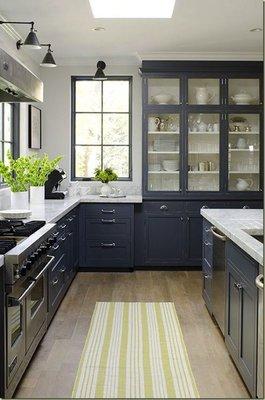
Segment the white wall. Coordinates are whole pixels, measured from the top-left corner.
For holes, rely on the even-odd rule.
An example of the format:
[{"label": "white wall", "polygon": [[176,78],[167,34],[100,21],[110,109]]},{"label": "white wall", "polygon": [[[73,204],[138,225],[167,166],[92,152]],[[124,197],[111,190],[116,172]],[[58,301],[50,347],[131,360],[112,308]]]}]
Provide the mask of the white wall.
[{"label": "white wall", "polygon": [[[40,77],[44,83],[44,103],[42,104],[43,116],[43,151],[48,153],[52,158],[59,154],[65,156],[60,164],[70,178],[71,131],[71,75],[94,75],[95,71],[95,65],[83,67],[64,66],[53,69],[42,69]],[[141,191],[142,137],[142,121],[141,90],[141,78],[138,73],[138,66],[119,66],[108,66],[106,70],[106,74],[111,75],[124,75],[133,76],[132,133],[133,182],[117,182],[118,186],[124,189],[128,192]],[[89,182],[83,184],[89,186],[92,192],[95,187],[95,183]]]}]

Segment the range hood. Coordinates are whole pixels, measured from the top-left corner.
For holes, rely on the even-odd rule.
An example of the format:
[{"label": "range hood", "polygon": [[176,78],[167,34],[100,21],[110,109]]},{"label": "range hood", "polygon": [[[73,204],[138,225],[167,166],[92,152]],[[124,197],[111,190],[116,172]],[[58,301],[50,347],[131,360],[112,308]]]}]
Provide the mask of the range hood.
[{"label": "range hood", "polygon": [[39,79],[31,72],[25,67],[9,55],[4,50],[0,49],[0,102],[43,102],[43,82]]}]

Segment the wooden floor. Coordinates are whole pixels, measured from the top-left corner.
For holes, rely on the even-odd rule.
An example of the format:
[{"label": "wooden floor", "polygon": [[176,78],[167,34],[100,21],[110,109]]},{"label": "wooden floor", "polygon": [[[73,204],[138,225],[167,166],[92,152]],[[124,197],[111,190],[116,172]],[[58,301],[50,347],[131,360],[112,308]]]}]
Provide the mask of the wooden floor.
[{"label": "wooden floor", "polygon": [[223,339],[218,329],[209,316],[201,296],[201,273],[196,271],[182,272],[159,272],[141,271],[132,273],[79,273],[70,288],[24,376],[14,397],[19,398],[71,398],[71,392],[82,350],[96,301],[174,301],[188,351],[192,368],[201,398],[249,398],[249,395],[226,350]]}]

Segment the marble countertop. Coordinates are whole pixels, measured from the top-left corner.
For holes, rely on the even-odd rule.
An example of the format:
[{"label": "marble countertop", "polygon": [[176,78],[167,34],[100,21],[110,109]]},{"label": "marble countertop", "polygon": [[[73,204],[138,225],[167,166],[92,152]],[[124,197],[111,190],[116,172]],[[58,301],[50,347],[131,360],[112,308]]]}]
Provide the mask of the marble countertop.
[{"label": "marble countertop", "polygon": [[123,198],[102,198],[96,195],[88,195],[81,197],[67,197],[62,200],[45,200],[45,203],[42,205],[31,205],[30,207],[32,214],[29,220],[44,220],[48,223],[49,222],[56,222],[78,205],[78,204],[83,203],[129,203],[133,204],[142,202],[142,196],[138,195],[129,195]]},{"label": "marble countertop", "polygon": [[218,229],[241,248],[261,265],[263,266],[263,244],[251,236],[249,235],[263,235],[263,210],[259,209],[201,209],[201,215],[214,225]]}]

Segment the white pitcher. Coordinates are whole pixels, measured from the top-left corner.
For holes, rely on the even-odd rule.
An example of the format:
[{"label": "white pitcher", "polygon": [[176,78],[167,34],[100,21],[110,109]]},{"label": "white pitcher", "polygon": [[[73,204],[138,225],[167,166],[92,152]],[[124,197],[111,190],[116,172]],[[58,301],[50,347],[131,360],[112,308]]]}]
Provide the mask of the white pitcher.
[{"label": "white pitcher", "polygon": [[208,87],[199,87],[195,88],[195,96],[197,104],[201,105],[210,103],[213,99],[214,97],[214,93],[211,94],[207,88]]},{"label": "white pitcher", "polygon": [[240,191],[244,191],[248,189],[248,188],[250,189],[253,185],[253,180],[251,179],[245,179],[239,178],[237,179],[236,188]]}]

